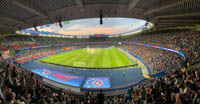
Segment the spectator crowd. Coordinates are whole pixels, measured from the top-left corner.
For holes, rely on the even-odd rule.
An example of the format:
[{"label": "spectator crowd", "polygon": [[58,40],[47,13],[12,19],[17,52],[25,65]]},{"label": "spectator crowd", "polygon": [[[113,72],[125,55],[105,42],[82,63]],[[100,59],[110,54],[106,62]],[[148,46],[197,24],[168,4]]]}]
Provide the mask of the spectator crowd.
[{"label": "spectator crowd", "polygon": [[0,63],[1,67],[0,72],[0,104],[200,104],[200,72],[199,68],[191,69],[181,68],[183,69],[175,69],[172,71],[166,72],[164,76],[160,78],[156,78],[152,77],[151,79],[146,80],[145,84],[139,85],[128,90],[126,94],[121,95],[117,96],[106,96],[101,92],[96,94],[91,92],[87,93],[87,92],[83,95],[78,95],[74,94],[69,90],[59,89],[61,90],[56,90],[42,84],[40,80],[32,73],[25,71],[19,66],[17,66],[11,63],[11,60],[5,60],[0,57]]},{"label": "spectator crowd", "polygon": [[[56,90],[45,85],[41,83],[40,79],[37,78],[33,73],[26,71],[21,67],[13,64],[13,59],[4,59],[0,56],[0,104],[200,104],[200,68],[198,67],[193,69],[182,67],[186,66],[182,59],[177,54],[170,52],[153,48],[142,46],[130,45],[126,45],[122,44],[117,46],[124,48],[130,51],[134,54],[138,56],[151,68],[153,73],[155,73],[173,68],[174,69],[170,71],[166,71],[163,77],[159,78],[153,77],[150,79],[146,80],[145,84],[139,85],[128,90],[126,94],[124,94],[117,96],[105,96],[103,92],[95,93],[90,92],[83,95],[79,95],[75,94],[69,90],[59,89],[61,90]],[[186,55],[187,61],[191,64],[197,63],[200,59],[200,35],[198,31],[190,31],[175,31],[171,32],[146,34],[113,39],[109,39],[106,41],[126,41],[144,43],[161,46],[163,46],[181,51]],[[77,42],[76,39],[53,38],[49,37],[21,36],[12,36],[1,39],[3,40],[0,43],[0,50],[2,51],[16,49],[22,49],[28,47],[33,47],[45,45],[66,44],[69,42]],[[57,48],[34,49],[30,52],[28,51],[21,55],[15,55],[11,57],[15,58],[20,58],[41,53],[59,49],[58,47],[53,46]],[[78,42],[82,42],[87,41],[87,39],[79,40],[78,38]],[[181,66],[181,68],[172,67],[177,65]],[[62,47],[61,49],[65,49],[67,47]]]}]

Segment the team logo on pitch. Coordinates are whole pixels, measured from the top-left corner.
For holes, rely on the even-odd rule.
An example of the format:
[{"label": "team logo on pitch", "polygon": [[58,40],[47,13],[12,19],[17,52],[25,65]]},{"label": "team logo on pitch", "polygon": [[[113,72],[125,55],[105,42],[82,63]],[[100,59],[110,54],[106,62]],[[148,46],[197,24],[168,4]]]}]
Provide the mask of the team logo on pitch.
[{"label": "team logo on pitch", "polygon": [[97,86],[101,86],[103,82],[100,80],[95,80],[93,84],[93,85]]},{"label": "team logo on pitch", "polygon": [[51,73],[51,72],[47,70],[43,70],[43,74],[46,75],[52,74]]}]

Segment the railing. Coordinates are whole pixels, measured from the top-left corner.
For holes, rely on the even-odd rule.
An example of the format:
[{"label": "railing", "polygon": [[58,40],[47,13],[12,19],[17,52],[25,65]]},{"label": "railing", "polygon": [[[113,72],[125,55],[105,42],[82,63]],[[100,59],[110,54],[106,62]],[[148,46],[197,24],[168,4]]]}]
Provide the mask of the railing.
[{"label": "railing", "polygon": [[54,63],[42,61],[39,62],[41,62],[49,64],[61,66],[74,68],[85,69],[91,69],[95,70],[104,69],[115,69],[124,68],[133,67],[137,66],[137,64],[125,66],[117,67],[104,67],[102,68],[98,67],[100,68],[96,67],[80,67],[76,66],[64,65]]}]

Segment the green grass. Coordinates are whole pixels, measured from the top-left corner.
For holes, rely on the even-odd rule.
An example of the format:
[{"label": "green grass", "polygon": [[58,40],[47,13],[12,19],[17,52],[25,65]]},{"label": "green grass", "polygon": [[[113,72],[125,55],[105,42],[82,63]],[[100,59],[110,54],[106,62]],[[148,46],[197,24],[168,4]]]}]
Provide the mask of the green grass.
[{"label": "green grass", "polygon": [[87,52],[89,51],[85,48],[81,48],[83,49],[79,49],[68,52],[64,52],[56,55],[43,58],[38,61],[44,62],[57,64],[71,66],[82,67],[86,67],[103,68],[119,67],[123,66],[134,65],[137,64],[134,62],[128,57],[122,53],[119,49],[115,48],[94,48],[94,52]]}]

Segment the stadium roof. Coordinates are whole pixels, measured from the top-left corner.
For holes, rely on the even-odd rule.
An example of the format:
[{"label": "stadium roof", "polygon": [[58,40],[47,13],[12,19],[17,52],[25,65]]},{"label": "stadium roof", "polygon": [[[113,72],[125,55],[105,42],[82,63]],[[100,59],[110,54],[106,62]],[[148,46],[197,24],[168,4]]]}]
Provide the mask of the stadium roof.
[{"label": "stadium roof", "polygon": [[51,24],[57,22],[59,18],[63,21],[68,20],[80,19],[85,18],[92,18],[99,17],[102,10],[103,17],[123,17],[143,19],[148,20],[156,24],[157,27],[161,27],[184,26],[194,26],[200,23],[199,17],[200,17],[200,0],[0,0],[0,33],[9,33],[14,32],[18,30],[29,28],[46,24]]}]

